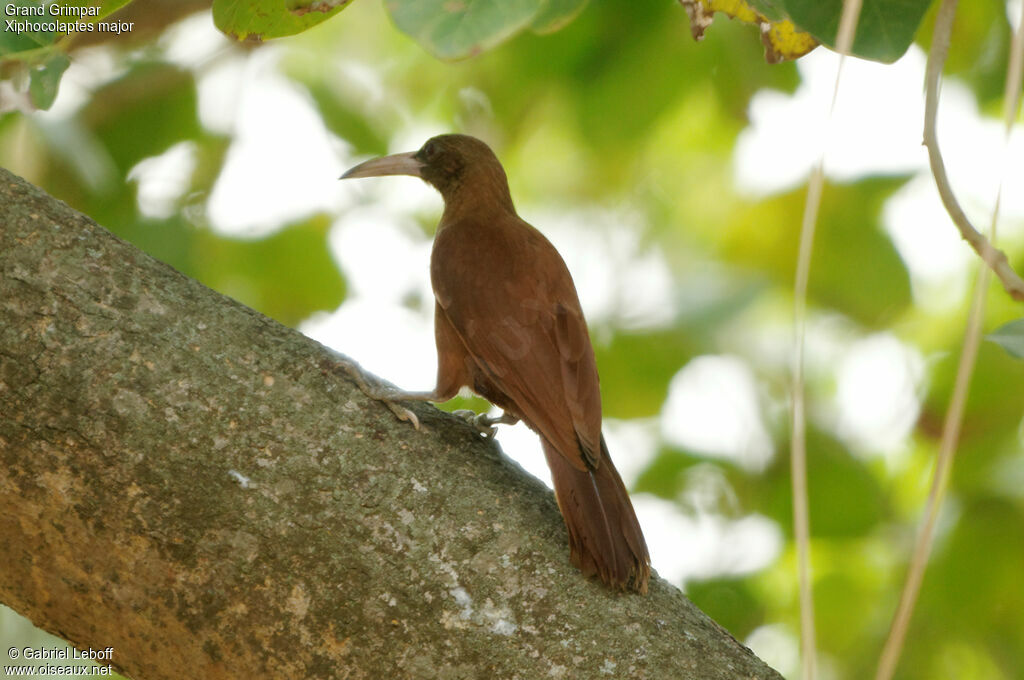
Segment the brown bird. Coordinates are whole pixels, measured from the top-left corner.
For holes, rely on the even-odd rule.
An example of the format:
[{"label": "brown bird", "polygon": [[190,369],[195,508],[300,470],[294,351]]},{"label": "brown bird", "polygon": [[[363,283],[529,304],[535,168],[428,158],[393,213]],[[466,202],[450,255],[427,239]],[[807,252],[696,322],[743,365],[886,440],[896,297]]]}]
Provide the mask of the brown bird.
[{"label": "brown bird", "polygon": [[436,389],[425,393],[391,393],[388,397],[442,402],[453,398],[464,385],[506,411],[499,419],[477,418],[478,425],[522,420],[540,436],[553,479],[557,501],[568,530],[571,561],[587,575],[595,575],[612,587],[646,592],[651,568],[647,547],[625,487],[611,459],[603,437],[599,381],[592,345],[573,281],[561,256],[544,236],[516,214],[503,168],[488,145],[471,136],[452,134],[431,138],[420,150],[369,160],[347,171],[342,178],[400,175],[418,176],[441,192],[445,206],[433,245],[430,268],[435,301],[435,335],[438,358]]}]

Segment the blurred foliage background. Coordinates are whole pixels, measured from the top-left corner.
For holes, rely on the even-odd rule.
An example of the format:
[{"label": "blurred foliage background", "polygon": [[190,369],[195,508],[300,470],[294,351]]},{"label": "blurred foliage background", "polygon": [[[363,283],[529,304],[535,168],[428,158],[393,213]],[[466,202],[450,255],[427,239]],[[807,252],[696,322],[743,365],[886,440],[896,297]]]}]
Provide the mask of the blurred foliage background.
[{"label": "blurred foliage background", "polygon": [[[210,12],[142,21],[132,33],[77,43],[52,112],[17,111],[11,89],[0,117],[0,162],[176,269],[290,326],[332,313],[355,294],[339,231],[347,210],[363,209],[381,197],[332,184],[342,168],[368,156],[415,148],[432,133],[460,130],[487,139],[505,164],[520,212],[545,232],[549,223],[577,225],[558,244],[571,266],[598,241],[615,265],[576,278],[586,308],[587,286],[597,280],[610,291],[602,308],[589,310],[609,424],[644,433],[632,474],[635,497],[656,499],[679,517],[727,524],[751,517],[765,519],[782,540],[754,561],[714,559],[676,578],[694,602],[783,673],[796,676],[799,622],[787,455],[791,292],[804,187],[752,192],[737,187],[735,147],[751,125],[751,101],[759,91],[790,97],[807,77],[794,63],[767,65],[755,28],[719,18],[700,44],[691,39],[686,15],[677,3],[573,3],[580,14],[560,31],[522,34],[465,61],[441,62],[397,29],[378,2],[363,0],[305,33],[260,45],[217,37]],[[974,265],[953,270],[930,298],[883,221],[891,199],[912,184],[917,168],[829,177],[812,266],[808,380],[810,492],[814,580],[822,678],[853,679],[872,675],[902,585],[956,368]],[[977,364],[952,486],[897,678],[1024,678],[1024,364],[987,342]],[[329,155],[319,205],[248,220],[245,204],[215,203],[218,183],[243,139],[258,151],[244,160],[253,175],[273,175],[273,148],[311,120],[271,106],[274,133],[253,139],[238,108],[261,104],[237,83],[269,69],[277,85],[306,103],[326,132],[321,149],[283,149],[297,157]],[[999,116],[1009,32],[1006,4],[980,0],[961,6],[947,71],[972,97],[981,116]],[[428,244],[441,209],[439,200],[410,200],[390,213],[405,243]],[[685,421],[701,413],[692,385],[711,385],[713,409],[738,413],[709,419],[721,437],[696,437]],[[990,330],[1021,314],[998,287],[991,287],[985,327]],[[1018,271],[1024,266],[1021,215],[1010,215],[1004,243]],[[412,285],[397,302],[427,323],[433,306],[428,294]],[[662,540],[661,554],[699,551],[685,528]],[[253,183],[251,201],[258,205],[267,192],[304,196],[301,188]],[[924,211],[918,240],[952,226]],[[898,421],[889,439],[862,435],[877,420]],[[416,251],[415,276],[426,282],[427,246]],[[778,145],[783,154],[804,144],[799,128]],[[857,419],[867,400],[895,411]],[[380,328],[351,326],[339,332],[380,337]],[[932,7],[915,39],[928,46]],[[885,112],[891,103],[881,97],[861,104]],[[894,384],[893,356],[905,358],[899,380]],[[409,265],[383,258],[377,270]],[[650,272],[667,273],[651,285]]]}]

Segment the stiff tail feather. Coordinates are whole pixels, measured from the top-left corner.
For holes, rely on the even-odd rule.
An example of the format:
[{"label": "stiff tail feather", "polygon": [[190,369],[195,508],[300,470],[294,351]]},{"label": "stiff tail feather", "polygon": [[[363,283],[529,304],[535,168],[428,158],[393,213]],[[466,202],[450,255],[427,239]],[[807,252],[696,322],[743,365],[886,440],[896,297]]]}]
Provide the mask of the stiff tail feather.
[{"label": "stiff tail feather", "polygon": [[601,444],[602,454],[599,465],[594,470],[578,470],[547,441],[542,438],[543,447],[552,475],[557,501],[568,531],[570,547],[570,560],[587,576],[597,575],[601,581],[615,588],[646,593],[650,574],[650,562],[646,544],[626,489],[609,455],[602,435]]}]

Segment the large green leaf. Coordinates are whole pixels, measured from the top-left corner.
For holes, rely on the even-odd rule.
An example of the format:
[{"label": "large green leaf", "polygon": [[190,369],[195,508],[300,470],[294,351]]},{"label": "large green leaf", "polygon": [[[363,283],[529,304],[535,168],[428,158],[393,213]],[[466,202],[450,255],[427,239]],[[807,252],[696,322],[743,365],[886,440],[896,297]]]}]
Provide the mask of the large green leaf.
[{"label": "large green leaf", "polygon": [[197,114],[197,98],[195,80],[190,72],[163,63],[142,63],[135,66],[123,76],[103,86],[82,111],[81,117],[86,126],[93,130],[121,171],[125,173],[138,161],[161,153],[177,142],[199,136],[201,132]]},{"label": "large green leaf", "polygon": [[[570,22],[582,11],[588,0],[388,0],[385,5],[399,29],[416,40],[424,48],[441,59],[459,59],[477,54],[498,44],[527,28],[539,33],[554,32]],[[329,18],[349,4],[350,0],[250,0],[213,0],[214,24],[224,33],[238,40],[262,40],[297,34]]]},{"label": "large green leaf", "polygon": [[[863,0],[861,11],[852,50],[854,55],[887,63],[893,62],[905,53],[911,43],[924,15],[930,4],[930,0]],[[836,36],[844,0],[778,0],[777,4],[783,6],[788,15],[798,27],[808,32],[825,45],[835,49]]]},{"label": "large green leaf", "polygon": [[532,24],[547,4],[544,0],[389,0],[386,5],[397,27],[420,43],[425,49],[441,59],[460,59],[477,54],[496,45]]},{"label": "large green leaf", "polygon": [[227,35],[237,40],[259,41],[293,35],[306,30],[333,16],[350,4],[350,0],[213,0],[213,16],[216,27]]}]

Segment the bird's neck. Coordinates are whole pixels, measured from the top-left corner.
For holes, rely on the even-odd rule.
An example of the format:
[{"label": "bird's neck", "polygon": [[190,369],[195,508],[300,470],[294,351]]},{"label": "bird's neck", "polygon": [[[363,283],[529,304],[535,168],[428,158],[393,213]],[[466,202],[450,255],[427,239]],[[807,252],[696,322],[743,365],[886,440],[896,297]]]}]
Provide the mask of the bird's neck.
[{"label": "bird's neck", "polygon": [[515,209],[511,197],[506,176],[502,168],[482,167],[471,173],[467,173],[457,185],[444,192],[445,206],[443,221],[453,221],[468,217],[479,219],[493,216],[515,214]]}]

